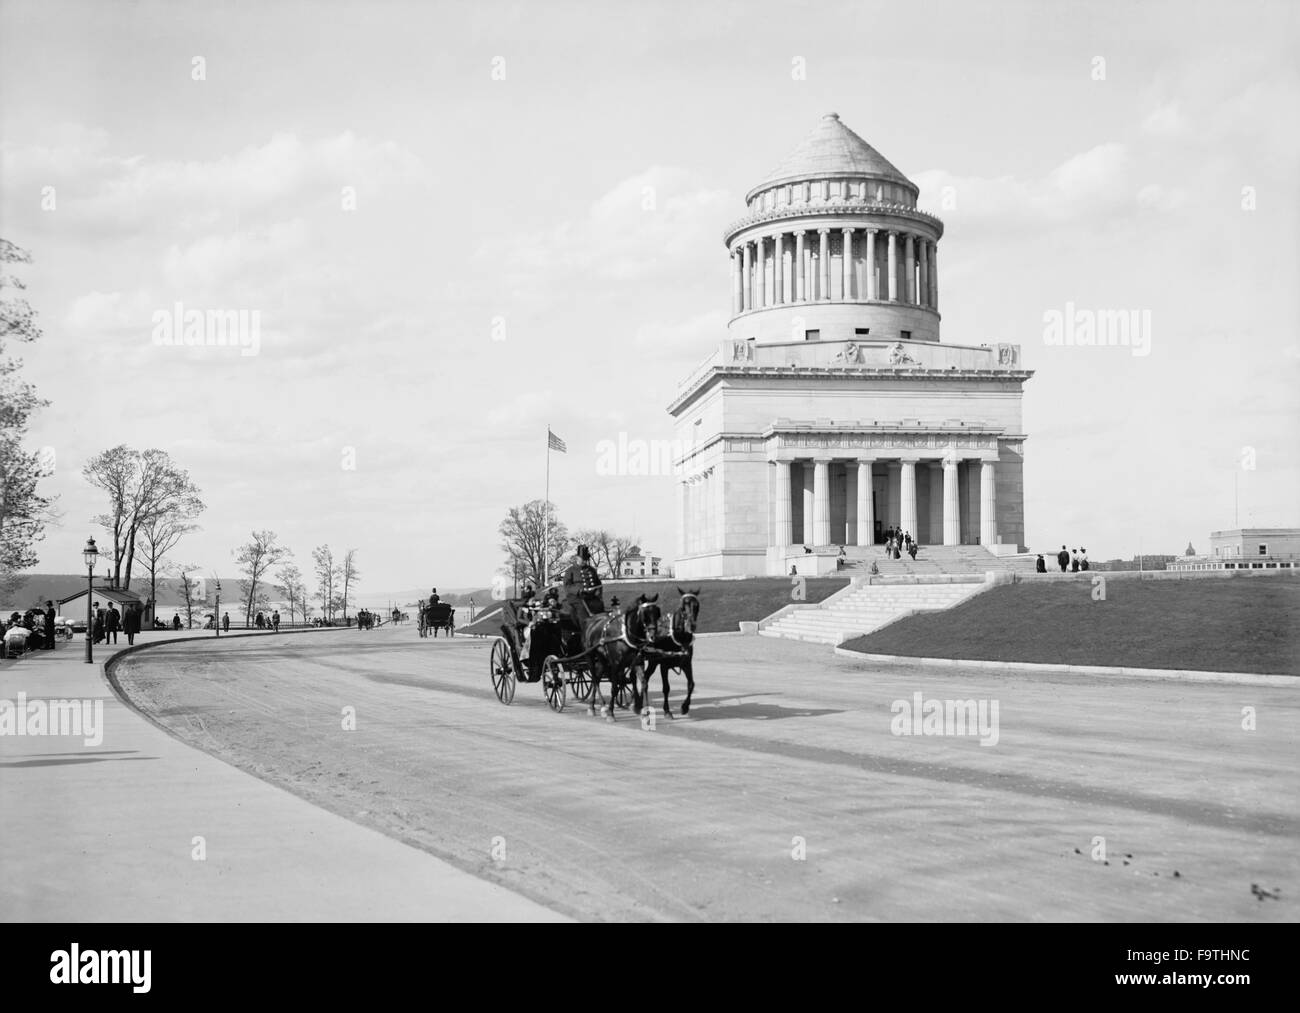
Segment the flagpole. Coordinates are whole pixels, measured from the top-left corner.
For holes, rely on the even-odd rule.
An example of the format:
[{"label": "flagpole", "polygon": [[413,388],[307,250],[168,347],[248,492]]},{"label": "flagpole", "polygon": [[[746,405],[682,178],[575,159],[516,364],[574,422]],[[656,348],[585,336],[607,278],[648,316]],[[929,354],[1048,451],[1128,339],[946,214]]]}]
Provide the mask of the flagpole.
[{"label": "flagpole", "polygon": [[544,585],[549,580],[549,575],[545,572],[548,567],[549,557],[549,458],[551,450],[551,433],[548,423],[546,459],[546,489],[544,506],[543,552],[541,566],[542,573],[538,576],[539,582]]}]

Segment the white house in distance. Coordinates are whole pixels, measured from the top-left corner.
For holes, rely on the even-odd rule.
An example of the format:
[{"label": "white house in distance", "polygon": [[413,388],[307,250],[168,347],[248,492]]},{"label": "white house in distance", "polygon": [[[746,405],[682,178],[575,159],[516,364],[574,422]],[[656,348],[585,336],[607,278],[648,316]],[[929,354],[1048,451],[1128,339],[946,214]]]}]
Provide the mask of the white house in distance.
[{"label": "white house in distance", "polygon": [[937,249],[944,225],[916,207],[918,187],[832,113],[746,197],[747,213],[724,232],[732,267],[732,311],[727,336],[683,382],[669,406],[679,443],[677,577],[684,579],[739,575],[783,575],[806,560],[804,546],[833,555],[833,546],[873,546],[888,527],[901,528],[926,545],[981,545],[1002,556],[1024,551],[1022,385],[1033,373],[1022,368],[1017,344],[959,345],[940,343]]},{"label": "white house in distance", "polygon": [[623,559],[620,565],[620,577],[647,577],[660,575],[662,557],[650,555],[643,552],[640,547],[634,547],[631,553]]},{"label": "white house in distance", "polygon": [[1293,570],[1300,567],[1300,528],[1249,528],[1215,531],[1210,533],[1210,552],[1206,555],[1185,556],[1172,561],[1167,568],[1171,570]]}]

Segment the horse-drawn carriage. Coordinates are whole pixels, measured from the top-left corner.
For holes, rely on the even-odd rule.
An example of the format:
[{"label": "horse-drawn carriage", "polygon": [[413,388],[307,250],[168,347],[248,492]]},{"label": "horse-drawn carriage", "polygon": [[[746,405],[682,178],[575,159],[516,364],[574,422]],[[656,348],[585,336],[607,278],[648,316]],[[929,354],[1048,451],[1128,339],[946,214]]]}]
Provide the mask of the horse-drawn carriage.
[{"label": "horse-drawn carriage", "polygon": [[[630,605],[619,609],[615,598],[613,612],[596,614],[580,624],[557,606],[525,604],[508,608],[490,654],[490,670],[494,692],[502,704],[512,704],[517,682],[541,683],[547,703],[557,713],[565,708],[570,691],[594,716],[599,696],[601,714],[613,722],[615,708],[634,706],[638,716],[648,704],[647,681],[657,666],[662,671],[665,715],[672,716],[668,703],[668,672],[675,668],[685,672],[689,687],[682,713],[688,713],[694,685],[691,670],[694,629],[699,609],[697,593],[683,592],[682,604],[669,618],[669,630],[661,636],[658,595],[640,596]],[[610,685],[611,702],[607,705],[598,685],[604,680]]]},{"label": "horse-drawn carriage", "polygon": [[420,637],[437,636],[439,630],[443,631],[449,636],[454,636],[455,625],[454,620],[455,611],[454,607],[446,603],[438,602],[431,604],[422,601],[419,610],[418,632]]}]

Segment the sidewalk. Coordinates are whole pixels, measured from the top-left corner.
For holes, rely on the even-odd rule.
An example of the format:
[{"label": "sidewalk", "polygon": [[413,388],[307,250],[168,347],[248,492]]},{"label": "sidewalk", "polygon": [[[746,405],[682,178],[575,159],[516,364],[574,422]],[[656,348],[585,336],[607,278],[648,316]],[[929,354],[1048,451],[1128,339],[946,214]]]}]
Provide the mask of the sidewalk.
[{"label": "sidewalk", "polygon": [[[0,702],[9,723],[0,725],[0,921],[511,921],[561,920],[560,916],[506,889],[474,877],[430,855],[320,809],[178,741],[120,702],[107,686],[102,663],[127,644],[95,646],[94,664],[84,663],[84,638],[79,636],[49,651],[0,662]],[[35,729],[30,704],[54,699],[79,700],[90,716],[102,705],[102,742],[86,745],[85,735],[15,734],[14,717],[24,729]],[[136,645],[212,636],[211,631],[139,634]],[[26,725],[12,708],[21,692],[29,704]],[[331,636],[346,629],[277,634]],[[192,857],[201,836],[206,860]]]}]

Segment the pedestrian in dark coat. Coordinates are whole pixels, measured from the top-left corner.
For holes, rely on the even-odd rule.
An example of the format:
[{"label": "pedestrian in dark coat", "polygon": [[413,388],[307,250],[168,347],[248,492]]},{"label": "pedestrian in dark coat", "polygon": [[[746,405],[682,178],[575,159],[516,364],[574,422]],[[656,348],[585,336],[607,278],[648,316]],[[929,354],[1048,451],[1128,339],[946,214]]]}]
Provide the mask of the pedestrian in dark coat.
[{"label": "pedestrian in dark coat", "polygon": [[1067,572],[1070,561],[1069,553],[1064,544],[1057,556],[1057,561],[1060,568],[1061,572]]},{"label": "pedestrian in dark coat", "polygon": [[110,604],[105,620],[105,626],[106,642],[110,637],[112,643],[117,644],[117,635],[121,627],[121,614],[117,609],[115,605]]},{"label": "pedestrian in dark coat", "polygon": [[172,627],[174,631],[179,631],[181,628],[181,620],[177,611],[174,615],[172,623]]},{"label": "pedestrian in dark coat", "polygon": [[129,645],[133,645],[135,635],[141,631],[141,612],[139,606],[133,603],[127,607],[127,611],[123,619],[123,630],[127,638]]},{"label": "pedestrian in dark coat", "polygon": [[46,605],[47,607],[44,616],[44,647],[49,650],[54,650],[55,646],[55,625],[56,613],[52,601],[47,600]]},{"label": "pedestrian in dark coat", "polygon": [[105,636],[105,618],[103,610],[96,608],[93,620],[93,642],[97,644],[103,641]]},{"label": "pedestrian in dark coat", "polygon": [[228,612],[223,614],[222,621],[222,629],[224,632],[228,632],[230,627],[230,618]]},{"label": "pedestrian in dark coat", "polygon": [[1042,574],[1046,574],[1046,568],[1044,556],[1039,554],[1036,561],[1036,572]]}]

